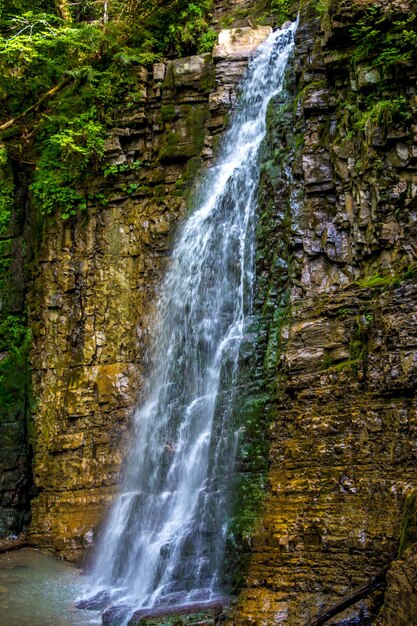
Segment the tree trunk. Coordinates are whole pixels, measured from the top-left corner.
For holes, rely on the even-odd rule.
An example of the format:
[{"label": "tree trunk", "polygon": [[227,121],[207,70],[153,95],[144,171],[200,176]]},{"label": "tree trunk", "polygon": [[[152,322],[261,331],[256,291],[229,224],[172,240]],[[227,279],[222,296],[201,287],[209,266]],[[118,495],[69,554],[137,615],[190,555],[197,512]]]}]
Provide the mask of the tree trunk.
[{"label": "tree trunk", "polygon": [[55,0],[55,5],[58,16],[62,18],[63,20],[67,21],[71,21],[71,13],[70,13],[68,0]]},{"label": "tree trunk", "polygon": [[39,100],[24,111],[19,114],[15,117],[0,125],[0,133],[6,130],[12,126],[17,122],[23,118],[29,113],[33,111],[37,110],[44,101],[50,98],[63,88],[67,84],[70,82],[70,78],[65,78],[63,81],[42,95]]}]

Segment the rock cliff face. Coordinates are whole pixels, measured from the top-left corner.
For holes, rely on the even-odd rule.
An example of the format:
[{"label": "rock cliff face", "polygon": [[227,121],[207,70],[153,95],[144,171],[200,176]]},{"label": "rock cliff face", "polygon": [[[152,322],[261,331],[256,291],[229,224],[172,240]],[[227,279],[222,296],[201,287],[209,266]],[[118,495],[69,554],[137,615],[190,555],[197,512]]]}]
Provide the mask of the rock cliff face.
[{"label": "rock cliff face", "polygon": [[[332,2],[322,26],[313,6],[307,7],[301,17],[294,71],[288,81],[289,101],[279,100],[270,111],[270,132],[265,150],[260,192],[261,212],[258,233],[258,294],[267,330],[265,369],[271,404],[268,491],[252,548],[249,570],[233,623],[305,625],[346,594],[374,577],[397,556],[404,496],[416,485],[417,423],[415,392],[417,379],[415,246],[417,171],[415,65],[397,64],[394,75],[376,78],[372,57],[354,57],[360,43],[352,41],[352,27],[360,25],[369,8],[362,2]],[[409,551],[388,576],[392,602],[382,613],[380,624],[415,624],[415,611],[408,601],[398,614],[401,575],[415,594],[415,556]],[[370,624],[383,600],[378,590],[328,623],[347,624]],[[374,8],[381,20],[407,19],[414,11],[408,3],[388,2]],[[371,115],[374,94],[389,102],[401,97],[402,115]],[[378,45],[384,50],[383,30]]]},{"label": "rock cliff face", "polygon": [[229,32],[227,45],[220,45],[210,54],[155,64],[152,73],[138,71],[134,110],[120,112],[120,125],[107,138],[105,176],[91,181],[91,202],[84,217],[70,224],[53,220],[43,227],[34,287],[30,295],[31,324],[34,338],[33,365],[33,382],[36,405],[34,419],[34,482],[40,493],[32,503],[31,541],[36,545],[53,548],[68,559],[78,559],[93,540],[93,533],[114,490],[128,441],[127,431],[147,367],[146,349],[155,314],[155,290],[166,263],[173,234],[185,211],[189,184],[203,163],[211,158],[218,134],[235,99],[237,83],[247,64],[248,55],[270,32],[268,26]]},{"label": "rock cliff face", "polygon": [[[257,263],[258,284],[256,298],[262,327],[257,356],[262,366],[263,403],[267,405],[269,454],[266,495],[256,529],[247,546],[249,566],[231,623],[303,625],[388,567],[386,601],[378,589],[329,622],[337,624],[415,624],[416,568],[415,525],[408,534],[407,546],[397,557],[404,526],[404,502],[416,487],[417,421],[415,393],[417,377],[417,201],[416,67],[400,34],[389,38],[395,22],[410,30],[415,27],[417,6],[409,0],[303,3],[294,58],[285,93],[273,102],[268,113],[268,135],[262,151]],[[105,174],[91,181],[91,203],[85,214],[69,223],[50,220],[41,229],[29,304],[33,340],[34,456],[33,473],[38,495],[32,502],[31,542],[74,560],[82,556],[115,489],[128,440],[128,428],[148,365],[146,350],[154,319],[157,284],[166,264],[174,231],[185,212],[192,180],[213,155],[250,51],[268,32],[241,28],[224,35],[213,53],[154,65],[152,72],[138,70],[134,106],[120,108],[119,126],[108,135]],[[25,439],[26,411],[1,428],[19,435],[8,436],[0,504],[13,516],[17,506],[25,511],[29,453]],[[374,26],[385,62],[380,61],[369,35]],[[228,6],[218,2],[218,22]],[[231,3],[243,10],[244,2]]]}]

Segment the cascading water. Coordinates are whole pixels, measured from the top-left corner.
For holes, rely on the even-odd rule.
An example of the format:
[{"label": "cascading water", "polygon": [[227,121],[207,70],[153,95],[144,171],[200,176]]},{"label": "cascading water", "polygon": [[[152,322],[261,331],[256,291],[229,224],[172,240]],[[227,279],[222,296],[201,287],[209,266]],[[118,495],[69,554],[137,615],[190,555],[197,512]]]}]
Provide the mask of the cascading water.
[{"label": "cascading water", "polygon": [[240,427],[231,417],[237,378],[240,347],[245,334],[245,319],[250,311],[253,279],[254,229],[258,172],[257,151],[265,134],[265,119],[268,102],[281,88],[287,59],[293,46],[295,23],[288,28],[275,32],[261,45],[251,63],[241,90],[240,103],[224,139],[219,160],[208,172],[199,192],[198,205],[181,229],[160,294],[159,319],[153,347],[153,368],[146,391],[147,400],[136,414],[134,441],[128,461],[123,489],[114,504],[99,544],[92,579],[95,594],[105,589],[114,602],[128,604],[133,609],[206,600],[221,592],[222,563],[226,539],[230,497],[230,477],[233,472]]}]

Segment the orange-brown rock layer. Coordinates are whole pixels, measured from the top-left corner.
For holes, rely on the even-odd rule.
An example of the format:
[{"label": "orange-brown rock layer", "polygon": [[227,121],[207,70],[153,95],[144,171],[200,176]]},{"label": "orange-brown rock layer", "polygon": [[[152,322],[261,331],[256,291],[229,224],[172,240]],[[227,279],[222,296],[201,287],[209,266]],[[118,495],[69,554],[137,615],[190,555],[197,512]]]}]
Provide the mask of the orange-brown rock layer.
[{"label": "orange-brown rock layer", "polygon": [[[386,119],[376,117],[361,126],[375,88],[371,56],[350,62],[357,45],[350,33],[369,6],[363,2],[331,2],[322,30],[314,6],[306,7],[301,17],[294,70],[288,80],[287,100],[279,98],[269,113],[268,145],[264,147],[260,195],[261,206],[258,233],[258,297],[269,332],[264,362],[271,406],[268,487],[261,517],[252,541],[249,570],[232,623],[306,626],[319,612],[382,571],[397,554],[404,497],[417,484],[417,402],[415,396],[417,382],[416,279],[417,158],[415,66],[397,66],[396,79],[380,81],[379,99],[401,98],[405,115]],[[327,623],[370,625],[383,601],[378,591]],[[391,20],[410,17],[413,8],[407,3],[380,3],[379,18],[389,11]],[[401,561],[390,579],[398,598]],[[402,624],[388,607],[381,623]],[[407,605],[403,612],[415,624],[415,610]],[[410,569],[414,573],[414,553],[407,553]]]}]

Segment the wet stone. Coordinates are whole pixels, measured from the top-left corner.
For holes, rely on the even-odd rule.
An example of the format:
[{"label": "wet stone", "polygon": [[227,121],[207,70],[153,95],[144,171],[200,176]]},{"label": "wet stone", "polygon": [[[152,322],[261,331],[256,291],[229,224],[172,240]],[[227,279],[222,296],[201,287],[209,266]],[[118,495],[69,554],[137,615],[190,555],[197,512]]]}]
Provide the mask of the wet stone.
[{"label": "wet stone", "polygon": [[221,621],[220,618],[225,605],[225,599],[217,599],[208,602],[194,603],[177,607],[167,607],[156,610],[145,609],[135,612],[128,623],[128,626],[158,626],[163,624],[173,626],[213,626]]}]

